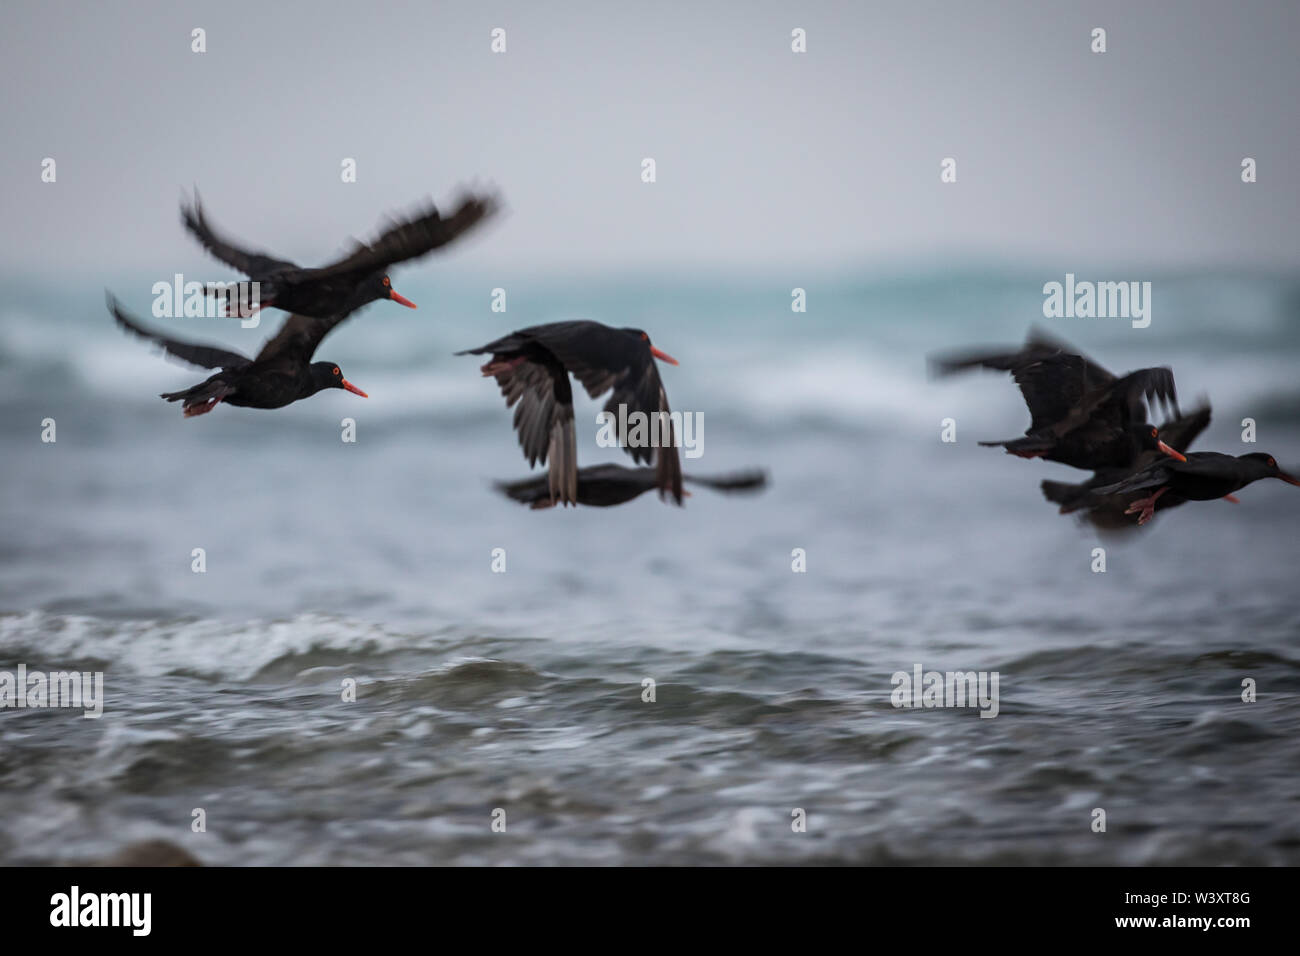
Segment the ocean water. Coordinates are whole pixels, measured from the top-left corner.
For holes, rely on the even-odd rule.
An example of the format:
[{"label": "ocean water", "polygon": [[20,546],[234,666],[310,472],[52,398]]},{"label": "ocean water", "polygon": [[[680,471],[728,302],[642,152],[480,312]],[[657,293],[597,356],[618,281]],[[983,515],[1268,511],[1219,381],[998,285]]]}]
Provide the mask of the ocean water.
[{"label": "ocean water", "polygon": [[[102,671],[106,697],[99,720],[65,709],[0,709],[0,863],[55,862],[103,856],[134,840],[164,838],[209,864],[757,864],[771,863],[1294,864],[1300,860],[1300,589],[1296,588],[1300,491],[1273,480],[1247,487],[1240,503],[1189,503],[1136,533],[1100,538],[1043,501],[1037,482],[1080,474],[975,445],[1019,434],[1029,418],[1010,379],[991,374],[928,382],[925,354],[965,344],[1017,343],[1036,320],[1114,370],[1172,364],[1184,406],[1209,396],[1216,418],[1197,449],[1267,452],[1300,469],[1300,279],[1244,274],[1158,275],[1150,328],[1112,319],[1041,319],[1043,270],[916,268],[810,281],[738,276],[470,279],[412,268],[398,285],[421,309],[374,304],[336,331],[319,350],[372,397],[330,391],[274,413],[225,407],[188,422],[156,394],[201,379],[117,331],[103,307],[103,285],[148,319],[149,281],[128,275],[52,288],[11,276],[0,294],[0,519],[0,669]],[[580,317],[643,328],[682,365],[661,370],[673,408],[704,415],[704,452],[687,473],[763,466],[772,480],[763,495],[727,497],[699,489],[681,510],[648,495],[620,508],[532,512],[494,494],[489,482],[527,474],[497,388],[455,352],[527,324]],[[999,673],[999,712],[892,707],[893,673],[916,667]],[[253,351],[275,325],[277,312],[249,331],[208,319],[150,321]],[[597,401],[579,400],[580,461],[620,460],[595,444]],[[490,288],[509,286],[509,312],[490,311]],[[793,285],[808,287],[808,313],[790,312]],[[1257,420],[1258,444],[1241,443],[1245,417]],[[957,443],[940,442],[942,419],[956,419]],[[342,418],[356,419],[357,442],[340,441]],[[41,442],[43,419],[56,419],[57,442]],[[206,572],[191,571],[192,549],[205,549]],[[1093,573],[1094,548],[1106,548],[1106,572]],[[1257,701],[1242,702],[1242,680],[1255,681]]]}]

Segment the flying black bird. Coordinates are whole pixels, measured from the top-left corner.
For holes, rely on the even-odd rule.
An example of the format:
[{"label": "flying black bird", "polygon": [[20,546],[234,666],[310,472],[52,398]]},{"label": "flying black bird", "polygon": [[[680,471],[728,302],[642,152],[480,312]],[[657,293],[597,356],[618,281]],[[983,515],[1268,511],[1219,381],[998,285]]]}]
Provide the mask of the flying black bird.
[{"label": "flying black bird", "polygon": [[344,378],[338,365],[327,361],[311,362],[311,358],[322,339],[348,315],[342,314],[320,319],[295,314],[287,318],[276,335],[268,341],[254,359],[223,348],[176,340],[142,326],[120,308],[110,293],[107,304],[118,324],[131,333],[157,344],[167,353],[199,367],[221,370],[202,382],[185,390],[159,395],[170,402],[183,401],[184,417],[206,414],[220,402],[256,408],[279,408],[328,388],[340,388],[364,397],[369,396]]},{"label": "flying black bird", "polygon": [[[1158,447],[1157,441],[1184,453],[1209,424],[1212,414],[1207,403],[1191,412],[1161,426],[1158,431],[1150,425],[1132,426],[1143,430],[1146,434],[1138,440],[1143,449],[1127,467],[1102,469],[1084,483],[1073,483],[1045,480],[1040,484],[1044,497],[1059,505],[1061,514],[1079,513],[1083,520],[1102,530],[1130,529],[1135,525],[1125,512],[1129,505],[1140,496],[1139,492],[1105,495],[1098,493],[1095,489],[1115,483],[1161,460],[1166,460],[1167,453]],[[1164,497],[1155,510],[1164,510],[1182,503],[1181,499]]]},{"label": "flying black bird", "polygon": [[[576,451],[571,384],[567,373],[572,372],[593,399],[613,389],[604,411],[614,414],[619,430],[618,441],[637,463],[656,461],[657,485],[661,498],[670,491],[676,503],[682,504],[682,474],[668,402],[654,358],[676,365],[677,361],[652,345],[647,334],[639,329],[609,327],[595,321],[569,321],[529,327],[477,348],[455,354],[491,354],[492,359],[481,367],[482,375],[495,377],[509,408],[517,405],[513,419],[524,454],[531,464],[549,462],[548,490],[551,498],[565,504],[578,504]],[[652,423],[651,432],[659,447],[648,444],[630,444],[623,428],[638,411]],[[619,415],[620,406],[626,406],[626,416]]]},{"label": "flying black bird", "polygon": [[1118,482],[1097,488],[1096,492],[1103,495],[1127,493],[1146,490],[1152,493],[1130,502],[1125,514],[1138,514],[1137,524],[1144,524],[1151,519],[1158,505],[1166,496],[1176,500],[1209,500],[1224,498],[1235,501],[1232,493],[1257,480],[1271,476],[1300,487],[1300,479],[1282,471],[1273,457],[1265,453],[1252,453],[1236,456],[1212,452],[1200,452],[1189,454],[1184,462],[1161,460]]},{"label": "flying black bird", "polygon": [[[496,211],[496,198],[491,196],[467,196],[449,218],[444,218],[431,203],[405,220],[392,220],[388,229],[373,244],[357,244],[352,252],[331,264],[317,268],[302,268],[291,262],[247,249],[217,233],[207,221],[196,191],[193,205],[182,204],[183,224],[214,257],[260,283],[257,308],[275,307],[298,315],[322,318],[351,312],[376,299],[387,298],[413,309],[417,306],[393,290],[387,271],[393,265],[418,258],[457,239]],[[247,283],[238,283],[216,291],[224,298],[228,315],[233,294],[238,294],[243,303],[254,301]]]},{"label": "flying black bird", "polygon": [[[650,467],[628,468],[614,463],[578,468],[576,475],[576,498],[578,504],[599,507],[613,506],[627,502],[660,485],[657,470]],[[766,475],[757,469],[718,476],[697,476],[683,474],[683,481],[728,493],[760,491],[766,484]],[[496,488],[508,497],[537,509],[551,508],[555,503],[551,496],[548,476],[538,476],[517,481],[496,483]]]},{"label": "flying black bird", "polygon": [[1027,458],[1039,457],[1088,470],[1127,467],[1143,449],[1137,444],[1142,432],[1129,426],[1147,422],[1143,399],[1160,402],[1178,413],[1173,373],[1167,366],[1143,369],[1118,377],[1039,329],[1031,329],[1025,346],[1016,352],[986,351],[931,357],[931,370],[941,376],[976,367],[1012,372],[1031,414],[1031,423],[1023,438],[979,444],[1005,447],[1008,453]]}]

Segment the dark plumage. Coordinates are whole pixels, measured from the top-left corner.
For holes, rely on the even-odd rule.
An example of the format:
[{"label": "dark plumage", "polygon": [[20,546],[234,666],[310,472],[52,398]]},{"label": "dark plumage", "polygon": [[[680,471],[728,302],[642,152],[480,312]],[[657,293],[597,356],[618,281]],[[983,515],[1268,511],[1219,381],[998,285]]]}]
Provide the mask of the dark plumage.
[{"label": "dark plumage", "polygon": [[639,329],[613,328],[591,321],[567,321],[522,329],[481,347],[455,354],[491,354],[492,360],[481,367],[482,375],[495,377],[509,407],[515,407],[514,424],[522,450],[530,465],[549,462],[549,493],[553,502],[578,504],[576,446],[573,417],[572,391],[568,375],[571,371],[593,399],[613,389],[605,410],[618,416],[619,405],[626,405],[628,414],[643,412],[654,422],[658,412],[664,415],[658,446],[627,446],[625,434],[617,438],[636,463],[656,461],[656,486],[662,496],[670,492],[677,504],[682,504],[682,473],[667,398],[654,359],[659,358],[675,365],[677,361],[651,345],[648,335]]},{"label": "dark plumage", "polygon": [[941,376],[976,367],[1012,372],[1032,416],[1023,438],[979,444],[1005,447],[1008,453],[1028,458],[1038,457],[1089,470],[1127,467],[1142,449],[1134,441],[1139,432],[1129,427],[1147,422],[1143,399],[1164,403],[1178,413],[1173,373],[1167,366],[1143,369],[1118,377],[1039,329],[1032,329],[1024,347],[1014,352],[998,351],[969,352],[931,358],[931,371]]},{"label": "dark plumage", "polygon": [[[418,258],[457,239],[496,211],[496,197],[466,196],[452,215],[445,219],[431,203],[406,219],[390,221],[390,227],[372,244],[357,244],[353,251],[337,261],[318,268],[302,268],[292,262],[247,249],[217,233],[207,221],[196,191],[193,205],[182,205],[182,220],[185,226],[215,258],[260,283],[260,308],[274,307],[304,316],[322,318],[340,313],[347,314],[379,298],[388,298],[414,309],[415,305],[393,291],[387,272],[392,265]],[[220,291],[230,315],[231,294],[236,291],[244,303],[251,302],[251,293],[245,282]]]},{"label": "dark plumage", "polygon": [[1213,452],[1201,452],[1188,455],[1185,462],[1168,460],[1157,461],[1117,482],[1097,488],[1097,493],[1105,495],[1146,491],[1150,493],[1131,502],[1125,513],[1138,515],[1137,524],[1144,524],[1151,519],[1158,504],[1166,496],[1183,500],[1211,500],[1228,497],[1234,492],[1257,480],[1271,476],[1300,487],[1300,479],[1282,471],[1272,456],[1265,453],[1252,453],[1234,456]]},{"label": "dark plumage", "polygon": [[[1168,460],[1165,452],[1155,446],[1148,432],[1147,445],[1127,467],[1102,469],[1084,483],[1069,483],[1046,480],[1040,484],[1045,498],[1059,505],[1061,514],[1078,513],[1082,519],[1102,530],[1130,529],[1134,527],[1133,520],[1125,511],[1141,493],[1100,494],[1095,489],[1113,484],[1161,460]],[[1158,440],[1181,452],[1185,452],[1210,423],[1211,411],[1207,404],[1161,426],[1158,433]],[[1165,496],[1160,501],[1156,510],[1162,510],[1182,504],[1184,500]],[[1136,426],[1147,431],[1152,427],[1144,425]]]},{"label": "dark plumage", "polygon": [[168,401],[182,401],[185,417],[207,413],[219,403],[259,408],[279,408],[327,388],[341,388],[367,398],[366,393],[345,380],[338,365],[327,361],[311,362],[311,358],[322,339],[348,315],[341,314],[322,319],[294,315],[285,320],[278,333],[268,341],[254,359],[223,348],[176,340],[144,327],[121,309],[110,293],[107,306],[119,325],[131,333],[161,346],[165,352],[194,365],[220,371],[190,389],[160,395]]},{"label": "dark plumage", "polygon": [[[649,467],[630,468],[613,463],[578,469],[576,475],[576,498],[578,504],[605,508],[624,503],[660,486],[657,469]],[[766,487],[766,475],[757,469],[718,476],[694,476],[684,473],[682,481],[726,492],[754,492]],[[554,506],[547,475],[511,482],[498,482],[495,487],[507,496],[538,510]]]}]

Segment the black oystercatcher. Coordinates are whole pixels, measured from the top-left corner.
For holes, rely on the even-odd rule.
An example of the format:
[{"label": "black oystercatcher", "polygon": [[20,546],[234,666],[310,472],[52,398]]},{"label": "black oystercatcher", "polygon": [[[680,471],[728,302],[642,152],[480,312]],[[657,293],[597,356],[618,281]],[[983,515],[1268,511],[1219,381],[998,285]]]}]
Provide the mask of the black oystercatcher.
[{"label": "black oystercatcher", "polygon": [[1122,480],[1096,489],[1099,494],[1120,494],[1146,490],[1152,493],[1131,502],[1125,513],[1138,515],[1138,525],[1150,520],[1163,496],[1186,500],[1211,500],[1221,498],[1236,501],[1232,493],[1257,480],[1273,477],[1300,487],[1300,479],[1282,471],[1272,456],[1265,453],[1252,453],[1236,456],[1212,452],[1198,452],[1187,456],[1184,462],[1161,460]]},{"label": "black oystercatcher", "polygon": [[[513,422],[528,463],[549,462],[549,497],[564,504],[578,504],[576,451],[571,384],[567,373],[572,372],[593,399],[610,389],[614,390],[604,410],[613,414],[620,430],[617,439],[634,461],[648,464],[655,459],[656,448],[649,444],[629,445],[622,428],[632,414],[640,412],[656,424],[651,429],[659,444],[656,466],[656,485],[662,498],[669,491],[678,505],[683,497],[681,467],[666,396],[654,358],[676,365],[677,361],[652,345],[647,334],[639,329],[609,327],[594,321],[566,321],[522,329],[479,348],[455,354],[491,354],[493,359],[481,367],[482,375],[495,377],[510,408],[517,404]],[[620,406],[626,406],[626,415],[620,415]]]},{"label": "black oystercatcher", "polygon": [[[196,192],[193,206],[182,205],[182,219],[187,229],[216,258],[260,283],[258,308],[274,307],[300,315],[320,318],[349,313],[376,299],[387,298],[413,309],[417,306],[394,291],[387,273],[389,266],[422,256],[458,238],[496,211],[496,199],[491,196],[467,196],[449,218],[443,218],[431,204],[405,220],[395,221],[373,244],[358,244],[350,255],[320,268],[302,268],[289,261],[248,250],[219,235],[206,220]],[[236,290],[244,303],[251,302],[250,289],[244,283],[221,290],[230,315],[231,292]]]},{"label": "black oystercatcher", "polygon": [[1025,346],[1016,352],[986,351],[931,357],[931,369],[942,376],[975,367],[1012,372],[1031,414],[1031,423],[1023,438],[979,444],[1005,447],[1008,453],[1027,458],[1038,457],[1089,470],[1128,466],[1142,449],[1136,442],[1142,432],[1129,426],[1146,423],[1143,397],[1171,406],[1178,415],[1173,371],[1166,367],[1143,368],[1119,378],[1039,329],[1031,329]]},{"label": "black oystercatcher", "polygon": [[[657,470],[650,467],[630,468],[613,463],[579,468],[576,474],[576,498],[578,504],[599,507],[613,506],[627,502],[660,485]],[[711,488],[723,492],[755,492],[766,486],[766,475],[761,470],[748,470],[725,475],[705,476],[682,475],[682,481]],[[498,482],[495,487],[507,496],[538,510],[554,506],[547,475],[511,482]]]},{"label": "black oystercatcher", "polygon": [[[1165,458],[1166,453],[1155,446],[1152,426],[1137,426],[1148,431],[1142,442],[1143,449],[1126,468],[1101,469],[1086,482],[1073,483],[1045,480],[1040,484],[1045,498],[1059,505],[1061,514],[1078,513],[1083,520],[1102,530],[1130,529],[1135,527],[1132,518],[1126,514],[1127,507],[1140,496],[1140,492],[1104,495],[1095,489],[1115,483]],[[1158,437],[1167,445],[1184,453],[1208,425],[1212,416],[1208,404],[1159,427]],[[1157,504],[1157,511],[1182,504],[1184,500],[1165,495]]]},{"label": "black oystercatcher", "polygon": [[164,351],[194,365],[221,371],[197,385],[183,391],[160,394],[167,401],[183,401],[184,417],[206,414],[222,401],[233,405],[260,408],[279,408],[328,388],[340,388],[364,397],[369,396],[344,378],[338,365],[327,361],[309,361],[321,340],[348,315],[343,314],[320,319],[293,314],[285,321],[276,335],[265,344],[255,359],[218,347],[180,341],[147,329],[121,310],[116,300],[109,294],[108,306],[119,325],[134,334],[160,345]]}]

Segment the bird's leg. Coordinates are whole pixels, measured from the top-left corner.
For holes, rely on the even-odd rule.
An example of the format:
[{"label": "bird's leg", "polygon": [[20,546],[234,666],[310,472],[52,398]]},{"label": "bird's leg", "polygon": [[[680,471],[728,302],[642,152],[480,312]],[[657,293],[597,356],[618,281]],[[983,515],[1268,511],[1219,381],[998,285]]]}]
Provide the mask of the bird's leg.
[{"label": "bird's leg", "polygon": [[1235,495],[1229,494],[1224,496],[1223,495],[1223,500],[1233,503],[1240,503],[1240,501]]},{"label": "bird's leg", "polygon": [[208,413],[222,400],[220,397],[214,397],[197,404],[184,406],[183,417],[192,417]]},{"label": "bird's leg", "polygon": [[1126,510],[1124,514],[1140,513],[1137,524],[1144,525],[1154,516],[1155,503],[1168,489],[1167,485],[1160,488],[1151,496],[1133,501]]}]

